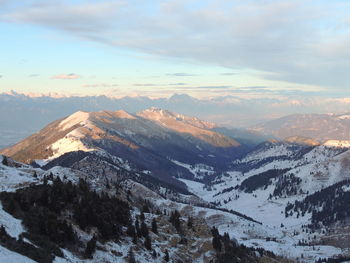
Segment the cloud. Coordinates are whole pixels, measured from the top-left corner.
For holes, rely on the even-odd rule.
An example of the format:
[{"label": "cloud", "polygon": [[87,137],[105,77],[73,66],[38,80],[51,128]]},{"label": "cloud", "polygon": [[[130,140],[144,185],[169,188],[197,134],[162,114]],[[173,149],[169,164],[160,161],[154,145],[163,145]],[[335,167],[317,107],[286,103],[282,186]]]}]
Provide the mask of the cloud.
[{"label": "cloud", "polygon": [[183,86],[188,84],[186,83],[172,83],[168,84],[168,86]]},{"label": "cloud", "polygon": [[38,77],[41,75],[37,74],[31,74],[27,77],[32,78]]},{"label": "cloud", "polygon": [[192,88],[196,89],[230,89],[233,87],[231,86],[199,86],[195,87]]},{"label": "cloud", "polygon": [[195,76],[197,75],[187,73],[171,73],[166,75],[169,76],[182,77]]},{"label": "cloud", "polygon": [[237,73],[231,73],[233,72],[229,73],[230,72],[226,73],[223,73],[220,75],[225,76],[230,76],[237,75]]},{"label": "cloud", "polygon": [[[259,76],[267,79],[331,87],[345,91],[350,87],[350,76],[347,71],[350,67],[350,24],[348,18],[350,7],[350,1],[320,1],[317,5],[313,1],[295,0],[264,0],[260,1],[250,0],[185,1],[181,0],[157,1],[147,1],[143,3],[134,0],[126,1],[56,1],[24,2],[30,4],[14,5],[14,9],[0,12],[0,19],[8,22],[27,23],[39,25],[66,32],[85,40],[103,43],[115,47],[132,49],[147,54],[169,58],[170,57],[190,62],[222,66],[234,69],[251,69],[260,72]],[[181,77],[192,76],[192,74],[176,73],[167,75]]]},{"label": "cloud", "polygon": [[97,88],[101,87],[106,88],[116,87],[120,85],[116,84],[106,84],[103,83],[99,84],[87,84],[83,85],[83,87],[88,88]]},{"label": "cloud", "polygon": [[257,90],[268,89],[268,87],[264,86],[248,86],[246,87],[239,87],[242,89]]},{"label": "cloud", "polygon": [[140,83],[136,84],[133,84],[133,86],[148,87],[152,87],[161,86],[159,84],[149,83]]},{"label": "cloud", "polygon": [[[120,4],[114,1],[103,1],[99,3],[89,2],[91,3],[75,4],[70,4],[66,1],[59,1],[42,2],[36,3],[26,2],[22,3],[22,7],[2,16],[5,19],[12,21],[17,21],[34,24],[42,25],[69,32],[75,32],[78,36],[83,33],[86,34],[101,32],[109,28],[111,20],[116,13],[116,9]],[[103,39],[98,39],[102,36],[95,35],[90,38],[95,37],[95,41],[103,41]]]},{"label": "cloud", "polygon": [[68,74],[61,74],[53,76],[52,79],[58,79],[71,80],[81,78],[79,75],[72,73]]},{"label": "cloud", "polygon": [[186,83],[172,83],[164,84],[148,83],[135,83],[137,84],[133,84],[133,86],[146,87],[151,87],[168,86],[183,86],[188,84]]}]

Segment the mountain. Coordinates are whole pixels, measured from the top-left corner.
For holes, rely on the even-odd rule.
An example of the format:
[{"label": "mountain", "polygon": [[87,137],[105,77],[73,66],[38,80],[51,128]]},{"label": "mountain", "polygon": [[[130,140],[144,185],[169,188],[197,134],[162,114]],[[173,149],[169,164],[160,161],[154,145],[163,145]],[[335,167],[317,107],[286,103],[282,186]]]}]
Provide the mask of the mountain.
[{"label": "mountain", "polygon": [[[168,98],[159,98],[153,99],[141,96],[135,97],[125,97],[119,98],[104,96],[69,96],[71,97],[47,95],[35,96],[20,94],[14,91],[8,93],[0,93],[0,124],[0,149],[9,146],[30,135],[54,120],[60,119],[79,111],[85,111],[92,112],[104,110],[108,110],[113,111],[118,108],[123,109],[131,113],[135,113],[154,106],[188,115],[198,116],[204,119],[209,119],[222,122],[223,121],[214,117],[234,111],[229,104],[223,107],[214,101],[204,100],[199,100],[187,95],[179,94],[175,94]],[[225,122],[232,120],[232,114],[228,114],[225,118]],[[236,118],[231,125],[239,125]]]},{"label": "mountain", "polygon": [[245,151],[245,147],[233,139],[212,130],[214,124],[156,108],[152,108],[135,114],[131,114],[123,110],[117,111],[86,112],[80,111],[50,124],[37,133],[11,147],[4,149],[1,153],[22,162],[30,163],[35,160],[53,159],[71,151],[102,151],[129,162],[140,170],[149,171],[152,175],[165,181],[174,181],[173,177],[193,178],[193,174],[178,163],[184,163],[189,165],[204,164],[218,171],[230,165],[231,161]]},{"label": "mountain", "polygon": [[290,115],[251,127],[250,130],[267,135],[272,135],[279,139],[283,139],[296,136],[301,137],[307,137],[322,142],[329,140],[348,140],[350,137],[350,114],[343,114],[339,115],[335,114],[296,114],[294,115]]}]

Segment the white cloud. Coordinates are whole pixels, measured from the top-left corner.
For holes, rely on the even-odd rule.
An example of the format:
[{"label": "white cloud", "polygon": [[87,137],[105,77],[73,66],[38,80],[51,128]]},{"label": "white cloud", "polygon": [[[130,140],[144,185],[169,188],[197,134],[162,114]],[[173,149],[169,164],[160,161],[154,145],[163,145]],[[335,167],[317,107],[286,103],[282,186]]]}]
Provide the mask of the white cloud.
[{"label": "white cloud", "polygon": [[76,74],[72,73],[68,74],[61,74],[53,76],[52,79],[58,79],[71,80],[80,78],[80,76]]},{"label": "white cloud", "polygon": [[196,75],[188,73],[178,72],[180,73],[171,73],[167,74],[167,76],[182,77],[196,76]]},{"label": "white cloud", "polygon": [[112,87],[116,87],[120,85],[116,84],[111,84],[101,83],[99,84],[87,84],[83,85],[83,87],[88,88],[98,88],[102,87],[105,88]]}]

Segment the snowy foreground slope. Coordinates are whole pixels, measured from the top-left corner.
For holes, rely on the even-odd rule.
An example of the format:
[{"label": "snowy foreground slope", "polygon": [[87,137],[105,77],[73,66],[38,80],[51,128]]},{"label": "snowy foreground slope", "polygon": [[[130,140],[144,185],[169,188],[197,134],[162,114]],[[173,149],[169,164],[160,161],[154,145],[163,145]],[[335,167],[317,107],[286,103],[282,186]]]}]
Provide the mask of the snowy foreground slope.
[{"label": "snowy foreground slope", "polygon": [[[221,234],[228,231],[232,239],[232,245],[244,237],[248,238],[255,237],[260,238],[267,235],[280,236],[284,234],[279,230],[273,230],[250,219],[227,212],[195,205],[193,203],[204,205],[196,196],[180,193],[162,186],[153,190],[140,183],[136,182],[138,176],[148,176],[139,174],[128,178],[128,166],[125,162],[123,167],[119,166],[111,160],[96,162],[94,167],[85,167],[85,171],[79,170],[79,164],[85,163],[84,158],[77,163],[75,169],[56,166],[47,170],[36,168],[16,162],[9,158],[1,157],[0,162],[1,201],[0,210],[0,224],[7,234],[6,240],[11,240],[22,247],[28,245],[38,249],[42,244],[37,246],[31,228],[13,215],[8,212],[9,206],[8,197],[14,194],[26,193],[29,202],[44,189],[48,193],[58,191],[57,197],[63,198],[65,188],[80,189],[82,179],[86,180],[95,191],[112,195],[116,195],[131,206],[130,217],[132,221],[137,220],[149,226],[156,220],[158,229],[155,233],[152,227],[149,231],[149,235],[152,241],[152,249],[145,248],[143,236],[139,237],[134,241],[132,237],[124,234],[120,235],[117,241],[104,241],[97,239],[95,250],[90,257],[86,257],[86,249],[88,244],[98,232],[95,228],[82,229],[79,223],[72,224],[76,237],[79,241],[65,248],[60,248],[59,256],[55,255],[52,260],[40,260],[37,262],[130,262],[130,252],[137,262],[163,262],[168,255],[170,262],[198,262],[209,262],[215,259],[217,255],[212,245],[212,235],[211,228],[215,226]],[[9,246],[9,242],[2,239],[0,243],[0,262],[36,262],[25,256],[28,251],[21,252],[17,247]],[[237,246],[236,250],[249,262],[275,262],[283,259],[260,251],[255,251]],[[174,211],[179,211],[179,226],[171,222]],[[95,171],[110,171],[108,176],[96,176]],[[113,172],[120,174],[116,181],[111,180]],[[121,232],[129,234],[130,230],[123,227]],[[40,206],[43,196],[37,201],[36,206]],[[22,202],[27,203],[23,199],[14,210],[18,210]],[[67,210],[61,217],[65,217],[67,213],[73,213]],[[170,201],[170,197],[182,202]],[[71,215],[66,220],[72,221]],[[63,204],[68,209],[69,204]],[[120,166],[121,160],[117,160]],[[55,200],[51,200],[55,206]],[[98,157],[102,153],[97,153]],[[5,212],[5,202],[7,207]]]},{"label": "snowy foreground slope", "polygon": [[[208,186],[202,183],[189,180],[181,179],[197,197],[170,191],[163,186],[152,190],[136,181],[128,179],[120,181],[122,189],[129,190],[135,201],[145,198],[161,210],[179,211],[184,221],[190,217],[195,218],[203,228],[200,232],[200,236],[190,241],[194,247],[208,247],[212,239],[209,229],[214,226],[222,233],[226,232],[238,243],[253,247],[262,247],[273,252],[278,255],[303,262],[313,262],[320,258],[326,258],[346,253],[346,250],[332,246],[322,245],[302,246],[298,245],[299,240],[307,239],[309,235],[300,231],[301,224],[307,224],[309,219],[308,215],[298,218],[284,218],[284,208],[287,203],[304,196],[293,196],[269,200],[269,195],[273,189],[271,184],[265,189],[259,189],[250,194],[238,189],[225,192],[227,188],[239,185],[245,179],[253,176],[260,172],[267,170],[271,167],[267,164],[261,167],[243,171],[229,171]],[[47,171],[40,169],[14,162],[9,166],[0,164],[0,176],[2,191],[13,191],[34,184],[42,184],[43,177],[51,175],[77,183],[80,178],[88,178],[95,189],[104,189],[104,183],[112,178],[114,168],[119,170],[121,166],[127,170],[132,170],[128,163],[118,159],[111,158],[115,160],[115,164],[111,165],[110,161],[95,162],[93,166],[88,165],[90,158],[96,155],[92,154],[74,163],[73,168],[55,166]],[[146,214],[146,220],[149,224],[155,216],[163,224],[158,228],[164,228],[164,234],[156,236],[152,232],[153,246],[161,256],[156,259],[149,254],[144,248],[138,248],[135,257],[139,262],[161,262],[166,248],[171,256],[175,258],[190,253],[184,247],[180,253],[177,246],[170,245],[164,240],[171,240],[174,245],[181,239],[163,217],[150,214]],[[56,257],[54,262],[127,262],[130,247],[134,247],[130,238],[126,237],[117,243],[111,242],[104,244],[100,244],[102,250],[97,249],[92,259],[84,259],[63,248],[64,258]],[[18,238],[21,233],[26,231],[20,221],[3,210],[1,205],[0,210],[0,222],[11,236]],[[198,178],[205,174],[211,174],[213,168],[203,165],[192,166],[175,161],[190,171]],[[248,219],[234,213],[204,207],[205,201],[217,203],[217,207],[232,209],[248,216],[255,220]],[[190,262],[204,262],[213,256],[214,252],[210,249],[193,255],[198,257]],[[300,169],[301,162],[306,162],[305,166],[310,165],[317,165],[319,161],[311,164],[305,160],[317,153],[320,149],[314,149],[307,152],[306,156],[297,161],[294,169]],[[2,247],[2,258],[15,262],[18,257],[23,259],[23,256]],[[331,156],[335,164],[347,153],[329,152],[322,151],[323,155]],[[92,238],[91,233],[79,231],[81,239],[87,241]],[[318,186],[306,180],[305,187],[315,192]],[[280,165],[284,168],[285,160],[274,160],[273,167]],[[141,208],[134,207],[132,214],[134,218],[140,213]],[[285,158],[288,151],[278,146],[278,150]],[[102,171],[110,171],[103,176],[97,175]],[[247,162],[251,162],[255,159],[250,156]],[[326,184],[324,179],[319,183]],[[24,258],[25,262],[32,262]],[[104,155],[98,152],[97,156]],[[274,157],[279,155],[273,152]],[[168,198],[181,201],[172,201]],[[280,227],[283,221],[284,227]],[[243,158],[240,163],[244,163]]]}]

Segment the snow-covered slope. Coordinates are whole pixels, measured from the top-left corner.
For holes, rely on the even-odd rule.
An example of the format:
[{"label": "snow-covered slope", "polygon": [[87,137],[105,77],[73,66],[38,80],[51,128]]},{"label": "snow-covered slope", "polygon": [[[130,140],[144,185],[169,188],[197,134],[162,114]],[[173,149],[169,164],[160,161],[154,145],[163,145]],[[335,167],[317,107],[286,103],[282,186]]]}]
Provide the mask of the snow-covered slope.
[{"label": "snow-covered slope", "polygon": [[[350,164],[350,152],[345,148],[337,148],[324,145],[309,148],[309,146],[296,146],[290,143],[265,143],[232,165],[239,169],[225,172],[208,185],[186,179],[180,179],[195,196],[173,192],[161,183],[157,184],[146,171],[135,170],[130,163],[102,151],[69,153],[58,158],[56,164],[60,163],[67,168],[47,166],[48,171],[15,162],[7,158],[8,165],[0,165],[0,178],[4,191],[11,191],[34,184],[42,183],[42,177],[50,175],[76,183],[82,178],[87,179],[93,188],[100,192],[115,184],[126,192],[130,191],[135,201],[146,198],[161,210],[180,211],[184,221],[189,217],[197,218],[207,227],[200,238],[192,241],[194,246],[201,246],[212,241],[208,229],[213,226],[217,227],[221,233],[227,232],[239,243],[253,247],[262,247],[279,255],[305,262],[313,262],[318,259],[346,253],[346,250],[333,246],[322,244],[316,242],[309,246],[301,246],[300,242],[308,241],[310,234],[300,230],[303,225],[307,225],[310,219],[310,214],[298,217],[285,217],[284,211],[287,204],[303,198],[312,193],[347,177]],[[105,243],[102,250],[98,249],[90,261],[83,261],[68,250],[63,250],[64,258],[56,258],[54,262],[100,262],[104,260],[113,260],[115,251],[120,255],[120,262],[127,258],[127,253],[130,249],[131,239],[125,238],[119,243]],[[279,170],[283,173],[273,178],[265,185],[256,187],[252,192],[247,192],[239,187],[246,180],[263,174],[272,170]],[[10,235],[17,238],[25,230],[18,219],[14,218],[0,207],[1,224],[3,224]],[[170,159],[200,179],[202,174],[212,174],[212,167],[203,164],[189,165]],[[281,179],[287,176],[295,184],[296,192],[284,192],[280,195],[274,193],[279,184],[286,183]],[[146,252],[142,250],[135,254],[143,262],[161,262],[154,259]],[[156,247],[169,247],[162,240],[152,235]],[[176,233],[168,229],[166,221],[158,217],[159,222],[163,222],[165,231],[169,231],[176,241]],[[2,247],[1,249],[10,260],[15,259],[16,255]],[[170,255],[177,257],[179,252],[175,249],[169,249]],[[322,238],[322,232],[315,232],[316,241]],[[88,241],[91,235],[82,233],[84,240]],[[136,216],[140,211],[137,207],[132,214]],[[203,258],[200,257],[192,262],[203,262]],[[150,215],[146,222],[150,223],[154,215]],[[287,183],[282,190],[292,186]],[[218,210],[213,204],[220,208],[228,210]],[[165,252],[161,249],[157,250],[161,254]],[[207,253],[206,258],[214,254]],[[299,257],[303,253],[303,260]],[[1,163],[5,160],[1,157]]]},{"label": "snow-covered slope", "polygon": [[[276,251],[280,251],[287,256],[296,255],[302,253],[316,260],[322,253],[324,257],[339,253],[347,253],[347,250],[328,246],[315,248],[316,244],[322,244],[322,236],[325,235],[324,230],[317,231],[313,234],[314,238],[311,243],[310,238],[310,232],[301,231],[301,227],[311,223],[311,214],[285,217],[285,209],[288,204],[300,201],[318,191],[341,181],[350,179],[350,150],[344,146],[335,147],[328,143],[317,146],[299,145],[288,142],[267,142],[259,146],[240,160],[234,161],[232,170],[226,172],[207,185],[189,180],[181,180],[187,185],[189,190],[207,201],[227,209],[232,209],[251,217],[273,229],[281,230],[291,240],[290,249],[286,248],[288,241],[278,236],[279,244],[267,242],[266,244],[248,239],[247,243],[255,242],[263,247],[272,245]],[[310,241],[311,246],[298,247],[294,245]]]},{"label": "snow-covered slope", "polygon": [[[143,244],[143,237],[139,237],[135,244],[131,238],[124,234],[120,236],[118,242],[111,241],[105,242],[97,241],[97,246],[90,259],[82,258],[82,252],[78,250],[72,251],[68,248],[60,248],[62,256],[55,256],[53,262],[57,263],[88,262],[94,263],[101,262],[129,262],[131,250],[137,262],[164,262],[164,258],[167,253],[171,262],[176,262],[180,259],[189,262],[199,263],[212,261],[216,255],[212,245],[212,238],[211,227],[216,226],[222,234],[227,231],[234,241],[255,247],[265,244],[265,237],[284,237],[280,230],[272,229],[236,214],[215,209],[197,206],[192,203],[197,197],[179,197],[181,202],[171,201],[166,196],[170,189],[162,188],[159,194],[147,187],[144,179],[139,182],[134,181],[139,175],[129,176],[125,173],[113,173],[112,161],[101,160],[105,164],[96,167],[95,171],[83,166],[75,165],[74,169],[55,166],[47,171],[18,163],[8,158],[3,165],[4,160],[1,155],[0,170],[0,175],[3,191],[15,191],[22,188],[27,189],[31,188],[33,184],[38,185],[56,185],[58,176],[61,181],[58,185],[69,181],[76,185],[81,177],[96,191],[109,193],[111,196],[116,194],[120,198],[127,200],[131,208],[131,216],[133,220],[140,219],[140,214],[147,203],[151,212],[144,211],[146,225],[151,225],[155,219],[157,223],[157,233],[152,229],[149,234],[152,240],[152,251],[147,250]],[[0,225],[4,226],[6,231],[13,240],[19,244],[25,243],[32,246],[36,241],[27,239],[25,234],[32,231],[23,226],[21,221],[5,211],[0,202]],[[0,262],[35,262],[29,258],[10,249],[18,249],[7,244],[3,245],[0,240]],[[74,230],[79,240],[75,246],[84,248],[84,244],[91,240],[96,229],[81,229],[78,225],[74,225]],[[176,229],[170,219],[170,215],[175,210],[179,211],[182,228],[180,232]],[[258,256],[266,262],[273,262],[277,260],[262,255]],[[255,253],[250,252],[249,258],[258,258]],[[187,226],[190,217],[193,227]],[[11,177],[19,183],[13,184]],[[77,162],[84,163],[84,158]],[[248,243],[254,238],[256,242]],[[75,217],[70,216],[69,222]],[[35,206],[40,206],[39,201]],[[63,212],[62,217],[67,216]],[[104,156],[97,154],[100,158]],[[99,176],[96,171],[100,171]],[[239,255],[244,257],[244,253]]]}]

